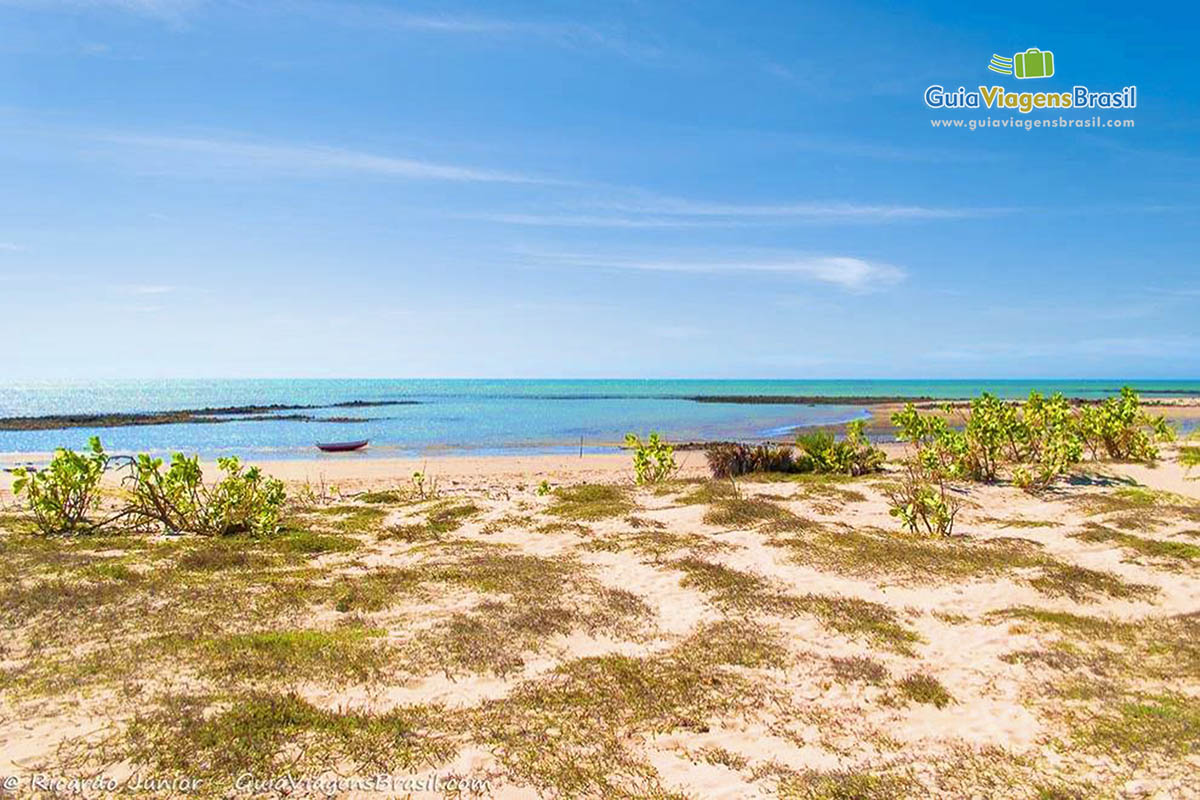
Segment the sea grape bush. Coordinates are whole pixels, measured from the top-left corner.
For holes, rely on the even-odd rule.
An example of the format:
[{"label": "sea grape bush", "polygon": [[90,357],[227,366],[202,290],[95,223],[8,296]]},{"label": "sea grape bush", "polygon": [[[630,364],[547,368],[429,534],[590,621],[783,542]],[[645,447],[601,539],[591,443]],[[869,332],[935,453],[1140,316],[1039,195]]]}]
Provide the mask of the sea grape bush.
[{"label": "sea grape bush", "polygon": [[1169,441],[1174,435],[1163,416],[1154,417],[1141,408],[1138,394],[1129,387],[1123,387],[1119,396],[1106,399],[1102,404],[1082,407],[1079,414],[1078,428],[1081,438],[1093,456],[1097,458],[1103,455],[1116,460],[1155,461],[1158,455],[1155,441]]},{"label": "sea grape bush", "polygon": [[[132,530],[165,529],[169,531],[213,535],[246,534],[267,536],[278,531],[286,493],[282,482],[264,475],[257,467],[245,468],[236,457],[217,460],[222,476],[215,484],[205,484],[198,458],[175,453],[165,471],[162,460],[143,454],[131,457],[108,457],[97,436],[90,438],[88,452],[80,453],[60,448],[47,468],[39,472],[15,471],[14,493],[25,498],[39,530],[46,534],[91,532],[116,524]],[[121,501],[102,521],[89,519],[100,507],[99,484],[104,474],[111,468],[126,470]]]},{"label": "sea grape bush", "polygon": [[908,530],[949,535],[957,508],[952,482],[962,480],[994,482],[1006,468],[1014,484],[1031,491],[1047,488],[1082,460],[1085,448],[1096,458],[1154,461],[1159,453],[1154,442],[1169,439],[1174,435],[1163,417],[1154,417],[1141,408],[1137,392],[1125,386],[1118,397],[1077,408],[1060,393],[1047,397],[1033,390],[1024,403],[1003,402],[987,392],[971,401],[961,430],[953,428],[947,418],[955,411],[948,405],[943,407],[944,415],[921,414],[912,403],[892,416],[900,440],[914,444],[915,454],[908,460],[900,487],[889,493],[892,512]]},{"label": "sea grape bush", "polygon": [[885,490],[891,504],[889,512],[891,516],[896,517],[908,532],[942,536],[952,535],[955,518],[962,506],[962,501],[955,492],[947,474],[935,459],[923,458],[919,454],[905,461],[900,481],[893,487]]},{"label": "sea grape bush", "polygon": [[655,432],[651,432],[644,443],[635,433],[628,433],[625,438],[625,445],[633,449],[635,480],[637,484],[657,483],[667,480],[678,471],[678,466],[674,458],[674,448]]},{"label": "sea grape bush", "polygon": [[105,452],[98,437],[89,438],[88,451],[81,453],[62,448],[57,449],[49,465],[41,471],[31,471],[22,467],[13,470],[14,480],[11,488],[15,496],[24,497],[39,529],[46,533],[77,533],[95,529],[101,523],[90,521],[89,516],[98,509],[100,499],[99,484],[108,466],[109,458]]},{"label": "sea grape bush", "polygon": [[[1002,468],[1008,467],[1016,484],[1032,489],[1047,487],[1082,459],[1085,446],[1096,457],[1149,461],[1158,457],[1154,441],[1170,438],[1172,432],[1162,417],[1152,417],[1141,408],[1137,393],[1126,386],[1118,397],[1076,409],[1061,393],[1047,398],[1034,390],[1024,403],[1007,403],[986,392],[971,402],[961,431],[951,427],[945,416],[923,415],[910,403],[893,417],[899,439],[912,443],[930,464],[936,463],[948,478],[995,482]],[[944,408],[947,417],[954,411],[948,406]]]},{"label": "sea grape bush", "polygon": [[126,515],[136,527],[161,526],[172,532],[186,532],[212,536],[221,536],[244,533],[256,536],[272,535],[278,531],[285,493],[282,482],[266,476],[256,467],[245,468],[236,457],[218,459],[218,468],[223,474],[219,481],[209,486],[204,482],[198,456],[188,457],[175,452],[168,468],[163,472],[163,460],[140,454],[129,462],[130,472],[125,481],[129,496]]},{"label": "sea grape bush", "polygon": [[811,471],[819,473],[833,473],[858,476],[879,470],[885,459],[884,453],[870,443],[863,432],[865,424],[861,419],[847,423],[845,439],[838,440],[830,433],[819,431],[798,436],[797,443],[803,454],[802,464],[807,461]]}]

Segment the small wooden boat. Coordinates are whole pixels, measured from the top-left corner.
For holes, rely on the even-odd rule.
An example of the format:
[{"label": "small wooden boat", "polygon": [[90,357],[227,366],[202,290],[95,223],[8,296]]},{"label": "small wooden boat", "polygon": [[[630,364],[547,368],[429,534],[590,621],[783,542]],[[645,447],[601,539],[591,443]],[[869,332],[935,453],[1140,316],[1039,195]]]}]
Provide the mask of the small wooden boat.
[{"label": "small wooden boat", "polygon": [[339,442],[321,443],[316,443],[316,445],[321,451],[328,452],[349,452],[359,450],[365,448],[368,444],[370,440],[360,440],[356,441]]}]

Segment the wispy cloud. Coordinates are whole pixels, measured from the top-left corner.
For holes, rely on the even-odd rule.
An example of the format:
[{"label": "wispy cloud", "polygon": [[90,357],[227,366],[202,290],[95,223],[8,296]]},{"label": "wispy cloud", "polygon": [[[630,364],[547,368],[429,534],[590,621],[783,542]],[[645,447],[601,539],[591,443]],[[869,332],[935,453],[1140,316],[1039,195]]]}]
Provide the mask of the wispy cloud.
[{"label": "wispy cloud", "polygon": [[659,46],[635,39],[616,27],[569,20],[538,20],[449,13],[421,14],[368,3],[291,3],[291,8],[327,19],[336,24],[364,28],[374,31],[386,30],[505,39],[535,40],[566,49],[579,50],[606,50],[634,60],[654,60],[664,53]]},{"label": "wispy cloud", "polygon": [[710,256],[659,258],[610,256],[579,253],[521,251],[520,255],[528,262],[541,266],[712,274],[754,274],[793,277],[835,286],[848,291],[861,292],[884,288],[902,281],[907,273],[897,266],[848,256],[810,256],[794,254],[714,258]]},{"label": "wispy cloud", "polygon": [[565,182],[511,172],[440,163],[416,159],[320,145],[241,141],[229,139],[193,137],[121,134],[103,134],[95,138],[120,146],[144,150],[198,156],[216,165],[234,166],[288,172],[334,172],[368,174],[403,179],[534,184],[560,184]]},{"label": "wispy cloud", "polygon": [[22,252],[25,248],[15,243],[3,241],[0,241],[0,252]]},{"label": "wispy cloud", "polygon": [[699,202],[676,198],[664,198],[654,201],[585,201],[581,204],[605,213],[492,213],[471,215],[477,219],[511,225],[539,227],[612,228],[661,228],[722,227],[802,223],[815,224],[867,224],[909,221],[962,219],[1004,213],[1005,209],[945,208],[910,205],[888,205],[841,202],[810,202],[775,204],[717,203]]},{"label": "wispy cloud", "polygon": [[1002,209],[962,209],[908,205],[864,204],[849,202],[810,202],[758,204],[706,202],[675,198],[660,198],[654,201],[618,205],[620,209],[649,213],[704,217],[737,217],[741,218],[770,217],[807,219],[816,221],[859,220],[880,221],[926,219],[947,219],[980,216],[1002,212]]}]

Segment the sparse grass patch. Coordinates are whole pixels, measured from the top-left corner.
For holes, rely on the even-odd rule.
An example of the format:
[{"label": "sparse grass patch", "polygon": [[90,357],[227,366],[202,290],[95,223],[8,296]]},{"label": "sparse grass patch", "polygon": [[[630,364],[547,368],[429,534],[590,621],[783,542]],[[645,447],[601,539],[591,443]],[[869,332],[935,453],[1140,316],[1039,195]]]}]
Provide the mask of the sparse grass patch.
[{"label": "sparse grass patch", "polygon": [[440,501],[429,508],[425,514],[425,521],[421,523],[391,526],[379,537],[383,539],[397,539],[409,542],[425,541],[437,539],[462,527],[465,521],[481,511],[475,503],[468,501]]},{"label": "sparse grass patch", "polygon": [[781,506],[768,500],[735,497],[718,500],[712,503],[704,514],[703,521],[711,525],[729,528],[747,527],[765,521],[774,522],[789,521],[795,518],[794,514]]},{"label": "sparse grass patch", "polygon": [[688,492],[678,497],[676,501],[678,505],[685,505],[710,504],[720,500],[739,497],[739,491],[735,483],[728,480],[706,480],[698,484]]},{"label": "sparse grass patch", "polygon": [[1059,523],[1053,521],[1043,520],[1034,520],[1016,517],[1005,518],[995,517],[983,517],[979,521],[985,524],[995,525],[1002,528],[1050,528],[1059,527]]},{"label": "sparse grass patch", "polygon": [[803,608],[817,616],[826,627],[846,635],[864,637],[873,643],[907,656],[914,656],[913,645],[922,641],[917,633],[901,625],[894,611],[887,606],[858,598],[824,595],[808,594],[799,598]]},{"label": "sparse grass patch", "polygon": [[1178,455],[1179,463],[1189,468],[1197,466],[1200,466],[1200,446],[1190,445],[1184,445],[1179,448]]},{"label": "sparse grass patch", "polygon": [[777,796],[782,800],[897,800],[914,796],[919,788],[911,779],[903,777],[852,771],[830,772],[797,772],[789,771],[780,777],[777,786]]},{"label": "sparse grass patch", "polygon": [[881,572],[919,583],[950,579],[985,578],[1007,574],[1027,582],[1043,593],[1085,601],[1097,594],[1120,598],[1146,596],[1154,592],[1153,587],[1125,583],[1113,575],[1067,564],[1045,556],[1034,542],[1009,538],[973,539],[962,537],[939,539],[867,529],[858,530],[845,527],[818,526],[803,530],[800,536],[775,536],[767,542],[773,546],[787,548],[795,562],[859,577],[878,576]]},{"label": "sparse grass patch", "polygon": [[1126,583],[1111,573],[1086,568],[1059,562],[1049,562],[1043,565],[1041,576],[1028,581],[1032,587],[1049,596],[1066,596],[1077,602],[1091,602],[1098,595],[1121,599],[1149,598],[1158,592],[1157,588],[1151,585]]},{"label": "sparse grass patch", "polygon": [[419,568],[377,568],[363,574],[340,575],[327,590],[327,594],[332,597],[335,609],[340,612],[363,611],[373,612],[385,609],[404,597],[413,595],[420,589],[424,576]]},{"label": "sparse grass patch", "polygon": [[1182,542],[1160,540],[1142,537],[1116,530],[1094,523],[1088,523],[1082,531],[1071,534],[1072,538],[1095,543],[1112,543],[1146,557],[1190,562],[1200,558],[1200,546]]},{"label": "sparse grass patch", "polygon": [[598,552],[619,552],[630,550],[649,557],[657,562],[669,554],[685,551],[695,554],[709,554],[733,549],[733,545],[701,534],[672,532],[655,530],[620,533],[604,537],[592,538],[582,544],[582,549]]},{"label": "sparse grass patch", "polygon": [[536,528],[537,532],[546,534],[561,533],[571,533],[583,536],[591,535],[594,531],[589,527],[579,522],[563,521],[553,521],[541,525]]},{"label": "sparse grass patch", "polygon": [[370,491],[357,495],[357,499],[361,502],[369,504],[400,504],[410,502],[412,499],[408,492],[397,489],[390,489],[388,490]]},{"label": "sparse grass patch", "polygon": [[385,662],[385,654],[375,640],[384,631],[357,627],[347,627],[327,631],[313,629],[260,631],[246,634],[234,634],[205,639],[196,643],[195,651],[201,659],[200,669],[203,673],[229,681],[276,679],[319,679],[323,681],[366,680],[379,672]]},{"label": "sparse grass patch", "polygon": [[1103,752],[1115,750],[1135,759],[1141,759],[1145,753],[1150,752],[1179,757],[1194,753],[1200,748],[1200,699],[1173,693],[1135,696],[1115,705],[1106,704],[1104,710],[1093,719],[1077,727],[1075,739],[1082,746]]},{"label": "sparse grass patch", "polygon": [[176,562],[180,569],[191,571],[209,572],[267,566],[271,560],[258,551],[236,546],[224,541],[206,541],[205,543],[186,549],[181,553]]},{"label": "sparse grass patch", "polygon": [[581,484],[573,487],[564,487],[554,490],[554,500],[546,512],[564,519],[590,521],[623,516],[631,512],[634,507],[627,490],[619,486],[595,484]]},{"label": "sparse grass patch", "polygon": [[741,771],[748,766],[749,760],[744,756],[720,747],[710,746],[701,748],[694,752],[694,756],[709,764],[725,767],[734,771]]},{"label": "sparse grass patch", "polygon": [[940,709],[953,702],[953,698],[946,689],[937,679],[922,673],[915,673],[897,682],[896,687],[904,698],[913,702],[933,705]]},{"label": "sparse grass patch", "polygon": [[388,512],[384,509],[370,506],[350,505],[340,505],[318,509],[308,513],[327,518],[325,524],[341,532],[348,533],[365,533],[378,530]]},{"label": "sparse grass patch", "polygon": [[886,668],[873,659],[860,656],[853,656],[849,657],[834,657],[830,659],[830,664],[837,679],[843,682],[862,682],[874,685],[883,685],[887,681],[889,674]]},{"label": "sparse grass patch", "polygon": [[510,513],[489,521],[481,527],[481,533],[488,535],[514,530],[528,532],[536,529],[534,518],[530,515]]},{"label": "sparse grass patch", "polygon": [[759,576],[693,557],[672,562],[672,566],[685,572],[681,585],[695,587],[710,595],[724,609],[741,613],[758,612],[793,616],[812,613],[826,628],[850,636],[862,636],[876,644],[906,655],[912,655],[912,645],[921,639],[916,633],[902,626],[893,611],[886,606],[857,598],[827,595],[807,594],[799,597],[781,591]]},{"label": "sparse grass patch", "polygon": [[404,706],[379,715],[350,711],[330,711],[317,707],[293,694],[244,693],[217,699],[182,696],[169,697],[154,710],[138,714],[128,726],[123,755],[143,771],[155,775],[186,776],[205,780],[205,789],[226,790],[238,774],[262,776],[318,774],[326,770],[348,767],[362,774],[413,770],[435,766],[449,758],[456,748],[446,728],[450,718],[436,707]]},{"label": "sparse grass patch", "polygon": [[358,549],[361,543],[357,540],[344,535],[326,534],[304,530],[292,530],[280,536],[272,538],[269,542],[271,548],[282,553],[310,556],[331,553],[348,552]]},{"label": "sparse grass patch", "polygon": [[729,670],[729,666],[758,667],[772,665],[779,655],[770,635],[756,626],[725,623],[707,627],[665,653],[639,658],[617,655],[582,658],[565,663],[546,676],[524,682],[504,698],[485,702],[469,721],[475,739],[491,748],[512,777],[545,793],[563,797],[662,798],[677,797],[663,787],[654,768],[630,748],[638,736],[677,730],[706,731],[711,720],[760,705],[762,692],[745,675]]}]

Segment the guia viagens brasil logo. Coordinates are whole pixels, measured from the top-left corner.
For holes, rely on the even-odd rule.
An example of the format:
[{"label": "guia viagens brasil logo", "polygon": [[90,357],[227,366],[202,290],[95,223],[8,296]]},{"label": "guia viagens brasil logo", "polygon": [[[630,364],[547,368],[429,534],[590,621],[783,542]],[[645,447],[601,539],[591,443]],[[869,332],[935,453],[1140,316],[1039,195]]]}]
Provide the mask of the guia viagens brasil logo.
[{"label": "guia viagens brasil logo", "polygon": [[[1014,110],[1025,115],[1038,110],[1085,109],[1121,109],[1136,108],[1137,86],[1131,85],[1116,91],[1094,91],[1085,85],[1073,85],[1069,91],[1010,91],[999,85],[986,86],[980,85],[974,90],[968,90],[964,85],[949,91],[939,84],[928,86],[924,94],[924,102],[929,108],[944,109],[977,109]],[[1053,52],[1031,47],[1010,56],[993,54],[987,66],[990,71],[1022,80],[1051,78],[1056,75],[1056,61]]]}]

